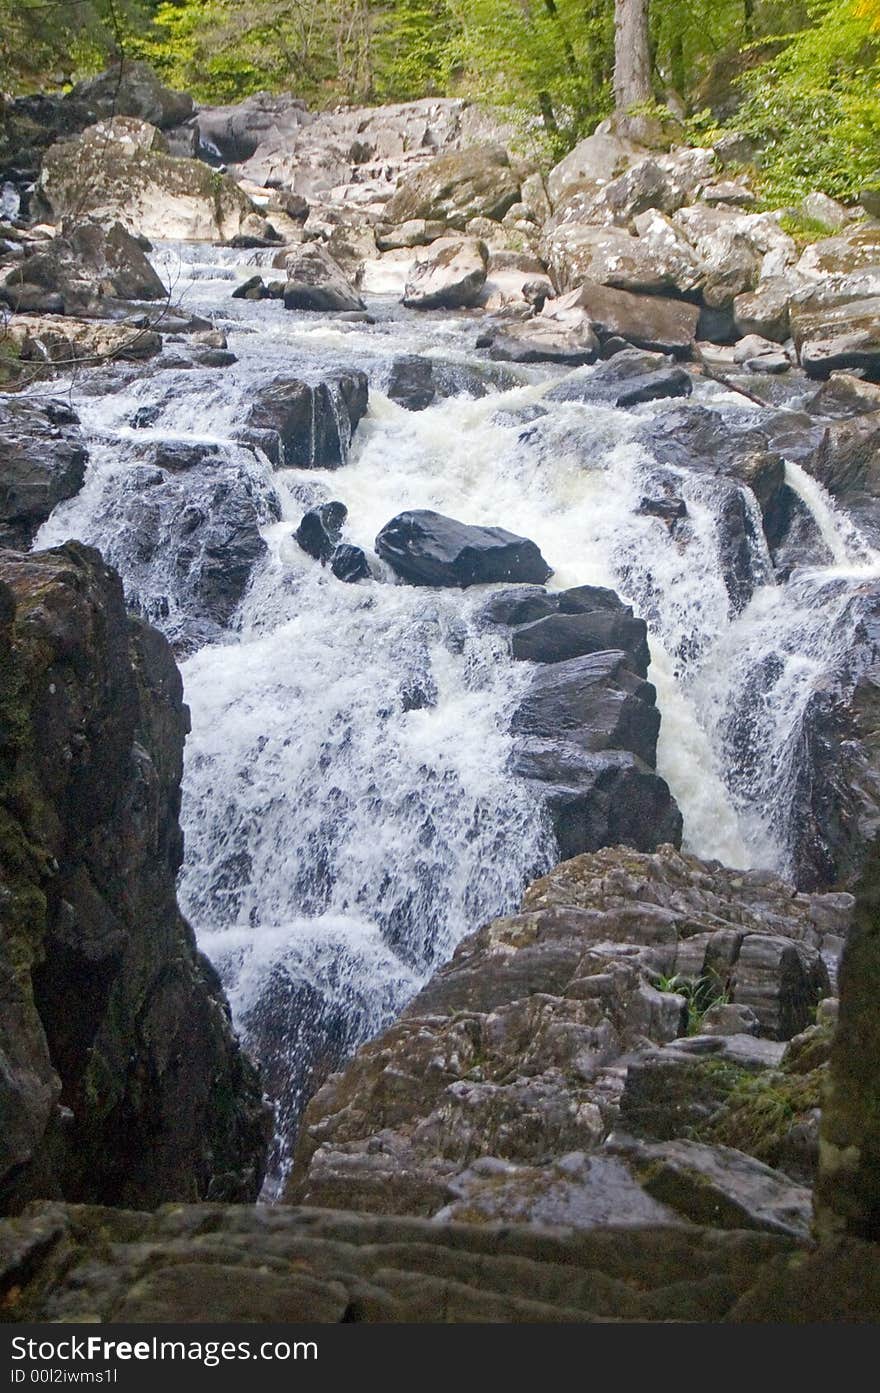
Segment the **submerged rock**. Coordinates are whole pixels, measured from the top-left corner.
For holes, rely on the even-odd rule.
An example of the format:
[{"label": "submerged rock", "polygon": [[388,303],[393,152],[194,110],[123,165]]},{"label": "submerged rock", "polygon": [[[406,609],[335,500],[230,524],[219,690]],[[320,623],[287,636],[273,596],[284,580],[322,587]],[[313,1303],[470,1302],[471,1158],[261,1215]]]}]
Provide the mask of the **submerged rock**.
[{"label": "submerged rock", "polygon": [[429,510],[417,510],[398,515],[385,526],[376,538],[376,552],[408,583],[417,585],[462,587],[496,581],[512,580],[540,584],[553,574],[535,543],[498,527],[471,526]]},{"label": "submerged rock", "polygon": [[34,555],[0,553],[2,701],[7,744],[2,792],[5,842],[0,1022],[0,1098],[5,1125],[0,1136],[0,1193],[4,1207],[17,1208],[34,1194],[58,1193],[77,1200],[148,1207],[197,1195],[253,1200],[260,1186],[266,1124],[255,1075],[236,1047],[219,980],[200,954],[175,899],[175,877],[183,855],[178,794],[188,713],[169,646],[157,632],[126,613],[120,580],[94,550],[71,544]]}]

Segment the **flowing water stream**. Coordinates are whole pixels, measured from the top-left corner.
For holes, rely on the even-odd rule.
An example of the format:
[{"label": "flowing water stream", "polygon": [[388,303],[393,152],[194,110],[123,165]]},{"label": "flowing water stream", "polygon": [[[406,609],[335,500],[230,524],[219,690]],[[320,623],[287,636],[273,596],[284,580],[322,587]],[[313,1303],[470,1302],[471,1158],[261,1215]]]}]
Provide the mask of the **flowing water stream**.
[{"label": "flowing water stream", "polygon": [[[810,476],[789,465],[788,481],[814,519],[832,562],[776,584],[762,540],[752,543],[753,598],[737,615],[722,578],[720,515],[709,477],[663,467],[689,511],[685,536],[639,507],[659,473],[644,427],[676,404],[659,402],[630,411],[542,399],[564,369],[515,369],[515,385],[474,400],[460,395],[411,414],[382,394],[387,366],[401,352],[462,364],[485,362],[472,346],[479,329],[472,318],[407,313],[390,297],[374,301],[374,326],[287,313],[279,303],[230,300],[233,283],[251,273],[261,254],[169,245],[158,257],[177,301],[222,323],[238,361],[233,367],[119,375],[109,391],[82,390],[75,401],[90,441],[91,465],[81,495],[56,510],[36,541],[44,547],[74,536],[97,545],[121,570],[131,598],[175,638],[188,604],[171,545],[171,518],[152,519],[152,545],[140,551],[120,528],[120,500],[138,486],[144,445],[169,439],[210,444],[256,503],[269,550],[228,630],[191,643],[182,669],[194,727],[187,745],[183,809],[186,843],[180,902],[225,981],[238,1024],[264,1062],[282,1104],[281,1133],[327,1061],[338,1060],[390,1019],[470,929],[517,904],[526,879],[554,863],[554,838],[526,788],[508,770],[510,717],[529,672],[478,619],[485,593],[422,590],[386,581],[345,586],[300,551],[291,534],[306,506],[337,497],[349,508],[345,539],[369,550],[381,526],[402,509],[433,508],[469,523],[497,524],[534,539],[555,571],[551,586],[613,586],[647,619],[662,723],[657,763],[683,810],[686,847],[729,864],[790,870],[799,739],[809,696],[840,664],[858,619],[859,583],[880,576],[878,558]],[[362,367],[371,377],[370,407],[341,470],[273,470],[266,457],[231,440],[256,390],[279,372],[313,375],[342,367]],[[755,408],[708,383],[698,391],[732,416]],[[274,1170],[277,1184],[287,1160],[283,1146]]]}]

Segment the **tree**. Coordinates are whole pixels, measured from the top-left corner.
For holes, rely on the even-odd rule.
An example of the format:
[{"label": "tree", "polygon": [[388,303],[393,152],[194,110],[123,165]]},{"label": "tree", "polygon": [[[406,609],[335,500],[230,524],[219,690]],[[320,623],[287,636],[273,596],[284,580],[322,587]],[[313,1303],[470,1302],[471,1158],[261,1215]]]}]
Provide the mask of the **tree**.
[{"label": "tree", "polygon": [[652,97],[651,70],[652,66],[649,33],[649,0],[615,0],[614,78],[613,85],[616,111],[624,115],[634,107],[650,102]]}]

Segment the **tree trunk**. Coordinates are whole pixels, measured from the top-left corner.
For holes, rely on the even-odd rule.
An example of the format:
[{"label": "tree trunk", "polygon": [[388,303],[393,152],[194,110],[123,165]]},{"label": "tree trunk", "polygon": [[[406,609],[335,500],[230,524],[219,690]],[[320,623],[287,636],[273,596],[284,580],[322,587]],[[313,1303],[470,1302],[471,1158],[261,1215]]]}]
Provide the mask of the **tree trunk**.
[{"label": "tree trunk", "polygon": [[615,103],[618,113],[625,114],[631,107],[650,101],[652,97],[650,52],[648,22],[649,0],[615,0],[615,51],[614,88]]}]

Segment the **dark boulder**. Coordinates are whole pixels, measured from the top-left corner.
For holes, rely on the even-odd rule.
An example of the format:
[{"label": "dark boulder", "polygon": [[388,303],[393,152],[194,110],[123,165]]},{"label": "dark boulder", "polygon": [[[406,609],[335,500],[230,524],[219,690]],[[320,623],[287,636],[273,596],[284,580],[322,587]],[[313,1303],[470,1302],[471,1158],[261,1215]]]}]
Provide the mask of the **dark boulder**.
[{"label": "dark boulder", "polygon": [[612,749],[631,751],[653,769],[656,759],[656,744],[660,723],[655,688],[633,672],[623,652],[611,650],[594,653],[556,663],[536,666],[531,682],[513,717],[511,728],[515,734],[572,745],[587,753]]},{"label": "dark boulder", "polygon": [[338,501],[331,501],[308,511],[304,515],[294,535],[297,542],[308,555],[324,563],[330,559],[338,542],[348,511],[345,505]]},{"label": "dark boulder", "polygon": [[232,291],[231,298],[254,301],[272,298],[271,294],[260,275],[255,274],[241,283]]},{"label": "dark boulder", "polygon": [[393,361],[391,367],[386,388],[388,397],[409,411],[420,411],[426,409],[434,401],[436,394],[432,363],[430,359],[411,354]]},{"label": "dark boulder", "polygon": [[63,99],[74,111],[87,113],[82,124],[91,124],[96,120],[119,116],[138,118],[161,129],[177,127],[193,115],[194,105],[192,97],[164,86],[149,65],[141,61],[126,60],[99,74],[74,85]]},{"label": "dark boulder", "polygon": [[352,583],[371,578],[371,573],[366,555],[362,549],[352,545],[344,544],[336,547],[330,561],[330,568],[333,575],[342,581]]},{"label": "dark boulder", "polygon": [[336,467],[345,463],[356,427],[366,412],[368,403],[368,385],[366,375],[359,371],[337,373],[318,383],[310,383],[298,378],[279,378],[259,392],[246,417],[246,438],[253,438],[253,432],[267,433],[267,444],[274,437],[278,448],[272,457],[279,466],[305,468]]},{"label": "dark boulder", "polygon": [[470,585],[509,580],[542,584],[552,573],[535,543],[497,527],[471,526],[429,510],[416,510],[398,515],[383,528],[376,538],[376,552],[407,582],[418,585],[466,587]]},{"label": "dark boulder", "polygon": [[[65,227],[64,233],[27,257],[6,278],[3,297],[17,310],[50,310],[45,297],[59,296],[63,313],[80,314],[89,311],[101,314],[103,299],[150,302],[166,298],[168,292],[137,240],[117,221],[106,232],[98,223],[86,221],[72,228]],[[44,304],[36,303],[42,295]]]},{"label": "dark boulder", "polygon": [[647,626],[644,620],[633,616],[632,611],[622,608],[620,612],[605,610],[553,614],[519,626],[512,635],[512,653],[515,658],[540,663],[555,663],[609,649],[623,650],[628,656],[633,670],[642,677],[646,676],[650,658],[647,642]]},{"label": "dark boulder", "polygon": [[79,426],[79,417],[65,400],[2,396],[0,400],[0,546],[24,549],[30,546],[38,530],[57,504],[74,496],[82,486],[88,457]]},{"label": "dark boulder", "polygon": [[167,1201],[224,1194],[232,1200],[255,1199],[261,1182],[266,1128],[258,1081],[236,1045],[222,989],[176,905],[175,882],[184,849],[179,817],[183,746],[190,719],[169,645],[157,632],[127,613],[119,577],[94,550],[70,543],[46,553],[0,553],[0,724],[4,732],[2,780],[4,889],[0,908],[0,1207],[17,1209],[36,1194],[148,1209]]},{"label": "dark boulder", "polygon": [[307,243],[286,260],[287,278],[283,294],[285,309],[323,312],[340,312],[363,311],[366,305],[329,252],[317,244]]}]

